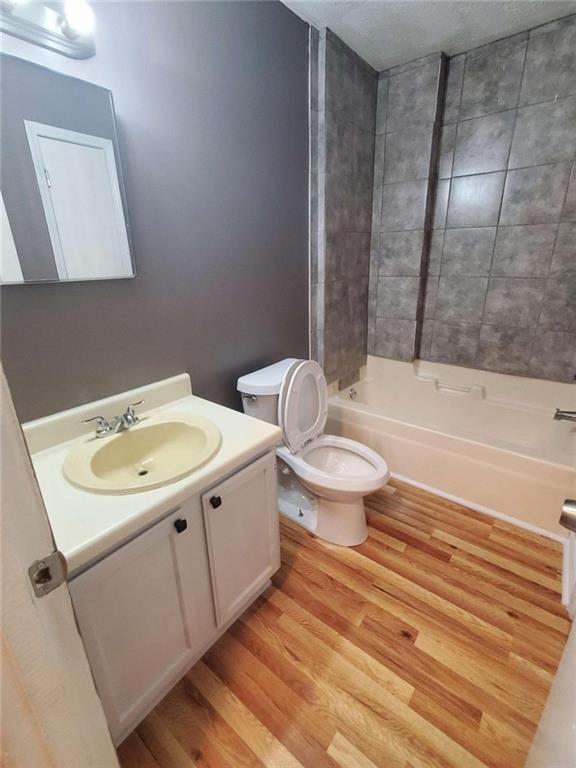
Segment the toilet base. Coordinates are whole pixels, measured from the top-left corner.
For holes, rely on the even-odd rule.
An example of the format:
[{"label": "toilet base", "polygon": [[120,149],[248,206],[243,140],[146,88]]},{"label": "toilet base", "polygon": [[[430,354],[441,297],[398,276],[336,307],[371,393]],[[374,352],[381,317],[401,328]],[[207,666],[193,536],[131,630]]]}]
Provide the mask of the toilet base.
[{"label": "toilet base", "polygon": [[300,495],[288,492],[283,488],[278,497],[278,506],[280,514],[289,519],[313,533],[315,532],[317,523],[317,505],[315,501],[301,494]]},{"label": "toilet base", "polygon": [[323,498],[304,486],[294,472],[280,459],[278,477],[278,507],[281,514],[326,541],[343,546],[354,546],[360,544],[366,540],[368,533],[363,497],[350,501],[334,501]]},{"label": "toilet base", "polygon": [[335,502],[318,498],[315,504],[304,504],[301,499],[291,498],[284,494],[280,494],[278,500],[279,510],[282,515],[296,523],[320,538],[332,543],[343,546],[355,546],[364,542],[368,535],[367,523],[363,500],[352,502]]},{"label": "toilet base", "polygon": [[332,543],[343,546],[355,546],[364,542],[368,536],[368,529],[363,499],[362,497],[354,501],[342,502],[331,501],[323,498],[318,498],[317,514],[316,535]]}]

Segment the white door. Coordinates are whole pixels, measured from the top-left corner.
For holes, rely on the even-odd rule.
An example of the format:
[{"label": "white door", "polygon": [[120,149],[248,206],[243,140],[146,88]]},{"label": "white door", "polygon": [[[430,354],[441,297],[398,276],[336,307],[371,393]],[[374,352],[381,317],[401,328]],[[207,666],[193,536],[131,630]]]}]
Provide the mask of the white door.
[{"label": "white door", "polygon": [[118,764],[100,701],[96,692],[85,652],[76,626],[67,585],[64,583],[42,598],[35,597],[27,572],[29,565],[53,552],[54,546],[47,517],[4,376],[0,374],[0,401],[2,445],[2,663],[1,717],[2,721],[2,756],[6,765],[28,768],[51,765],[60,768],[114,768]]},{"label": "white door", "polygon": [[559,665],[524,768],[574,768],[576,764],[576,623],[572,627]]},{"label": "white door", "polygon": [[222,626],[242,609],[265,584],[280,566],[279,523],[278,517],[275,454],[271,453],[255,462],[203,495],[202,500],[218,626]]},{"label": "white door", "polygon": [[208,566],[199,498],[194,498],[163,520],[71,581],[70,589],[80,629],[115,743],[119,743],[158,702],[187,670],[216,632]]},{"label": "white door", "polygon": [[23,282],[23,275],[16,248],[1,189],[0,192],[1,226],[0,249],[0,283],[16,283]]},{"label": "white door", "polygon": [[131,276],[133,272],[112,140],[25,121],[38,183],[60,279],[93,279]]}]

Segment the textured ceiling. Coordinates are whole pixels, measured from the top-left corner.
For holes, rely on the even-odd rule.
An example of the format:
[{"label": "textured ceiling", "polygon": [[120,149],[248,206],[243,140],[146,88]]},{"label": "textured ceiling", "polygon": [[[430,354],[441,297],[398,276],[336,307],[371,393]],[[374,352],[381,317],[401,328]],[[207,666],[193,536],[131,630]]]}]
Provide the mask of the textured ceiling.
[{"label": "textured ceiling", "polygon": [[561,17],[576,12],[576,0],[283,0],[284,4],[305,20],[319,28],[328,27],[378,71],[406,62],[433,52],[442,51],[451,56],[472,48]]}]

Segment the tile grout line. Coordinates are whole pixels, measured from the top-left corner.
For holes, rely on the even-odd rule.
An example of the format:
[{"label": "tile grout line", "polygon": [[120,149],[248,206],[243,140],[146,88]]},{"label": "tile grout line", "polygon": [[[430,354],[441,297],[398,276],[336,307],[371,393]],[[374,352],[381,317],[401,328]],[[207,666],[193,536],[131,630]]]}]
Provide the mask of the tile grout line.
[{"label": "tile grout line", "polygon": [[[507,175],[512,172],[529,170],[537,168],[543,168],[547,167],[573,163],[573,158],[557,160],[550,162],[515,167],[511,168],[507,167],[492,170],[473,173],[455,174],[438,180],[441,181],[451,181],[455,179],[469,178],[475,176],[487,176],[499,173],[504,173]],[[386,182],[382,185],[388,187],[397,185],[415,183],[419,181],[426,181],[428,177],[418,177],[420,178],[401,181]],[[506,226],[515,226],[513,225],[503,225]],[[515,110],[507,110],[510,111],[517,111]]]},{"label": "tile grout line", "polygon": [[[508,168],[516,131],[518,112],[518,106],[522,89],[528,49],[528,38],[526,38],[520,78],[518,84],[518,92],[514,109],[514,122],[506,159],[506,168],[504,182],[502,188],[501,196],[495,223],[497,229],[500,223],[505,193],[508,180]],[[488,284],[481,316],[481,324],[484,319],[488,295],[490,286],[490,282],[497,236],[497,232],[494,240],[488,274]]]},{"label": "tile grout line", "polygon": [[[445,233],[448,228],[448,214],[453,187],[452,181],[454,177],[453,173],[454,167],[454,160],[458,139],[458,133],[460,121],[460,114],[462,102],[468,57],[468,51],[463,54],[464,58],[462,72],[462,77],[459,90],[459,94],[457,114],[455,123],[456,127],[455,132],[450,175],[447,180],[448,186],[448,196],[446,206],[446,214],[444,222],[444,234],[441,253],[440,255],[439,278],[441,273],[444,256],[444,251],[446,240]],[[435,315],[438,296],[437,294],[432,320],[436,320]],[[438,292],[440,285],[440,278],[438,281]],[[448,75],[449,71],[450,62],[448,62]]]}]

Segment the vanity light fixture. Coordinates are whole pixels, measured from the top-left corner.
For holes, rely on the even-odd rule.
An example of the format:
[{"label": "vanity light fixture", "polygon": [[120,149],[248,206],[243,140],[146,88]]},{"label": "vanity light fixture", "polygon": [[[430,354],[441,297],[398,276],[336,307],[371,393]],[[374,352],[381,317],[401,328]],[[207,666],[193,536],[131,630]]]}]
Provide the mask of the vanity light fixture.
[{"label": "vanity light fixture", "polygon": [[63,2],[27,2],[27,0],[0,0],[0,31],[52,50],[72,58],[89,58],[95,54],[94,34],[95,24],[94,13],[86,0],[67,0]]},{"label": "vanity light fixture", "polygon": [[80,36],[87,36],[93,33],[95,26],[95,19],[94,14],[91,8],[85,0],[65,0],[64,5],[62,24],[62,30],[64,34],[72,39],[76,39]]},{"label": "vanity light fixture", "polygon": [[1,0],[0,6],[3,11],[10,12],[19,5],[26,0]]}]

